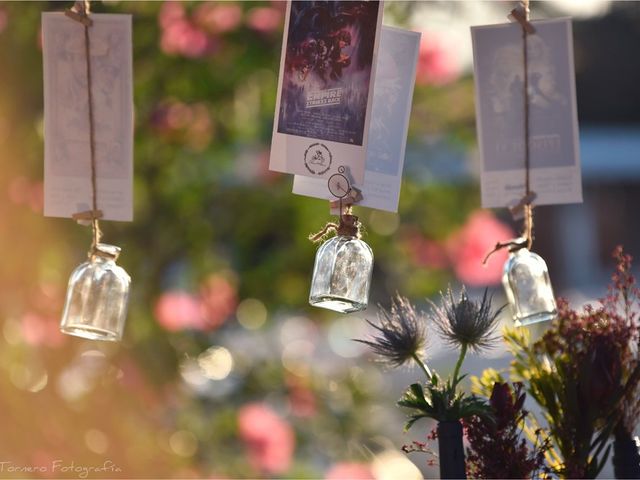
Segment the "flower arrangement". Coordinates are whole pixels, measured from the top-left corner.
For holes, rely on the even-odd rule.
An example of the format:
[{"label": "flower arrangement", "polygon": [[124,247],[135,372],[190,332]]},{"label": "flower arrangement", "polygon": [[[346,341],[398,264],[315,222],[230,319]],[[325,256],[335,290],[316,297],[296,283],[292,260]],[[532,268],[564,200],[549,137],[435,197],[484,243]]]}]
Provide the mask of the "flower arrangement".
[{"label": "flower arrangement", "polygon": [[[486,289],[480,301],[472,301],[463,288],[457,299],[450,289],[441,298],[440,306],[431,303],[431,315],[419,314],[406,298],[396,297],[389,311],[382,309],[378,323],[369,322],[376,332],[372,338],[363,340],[382,361],[393,368],[415,362],[422,370],[426,381],[413,383],[397,403],[410,410],[405,430],[424,417],[438,421],[437,430],[427,438],[438,439],[441,478],[534,478],[556,476],[563,478],[596,478],[612,452],[616,478],[640,478],[640,455],[632,435],[640,414],[640,338],[637,318],[640,311],[640,292],[631,273],[631,259],[619,246],[614,252],[616,267],[608,293],[598,306],[587,305],[582,311],[573,310],[565,300],[558,299],[558,316],[539,340],[533,342],[527,328],[505,329],[504,338],[514,357],[509,372],[513,384],[506,383],[498,371],[485,371],[481,379],[473,378],[473,393],[464,392],[459,384],[466,376],[461,371],[467,352],[489,349],[496,343],[497,318],[502,309],[493,310]],[[429,322],[445,343],[458,350],[458,358],[451,375],[445,378],[428,367],[424,356],[428,343]],[[546,425],[542,426],[524,407],[527,394],[540,406]],[[404,450],[432,453],[426,443],[415,442]],[[466,459],[462,444],[463,426],[468,440]]]},{"label": "flower arrangement", "polygon": [[608,294],[597,307],[587,305],[582,312],[571,309],[566,301],[560,299],[557,319],[540,340],[533,342],[525,329],[507,331],[505,337],[514,355],[511,371],[512,378],[526,382],[530,394],[541,407],[549,427],[549,436],[558,461],[554,465],[555,473],[566,478],[595,478],[602,469],[611,451],[610,438],[614,434],[614,467],[617,478],[640,478],[640,460],[637,449],[632,447],[631,433],[637,421],[640,404],[637,395],[640,379],[639,341],[637,315],[639,295],[631,269],[631,258],[619,247],[613,252],[617,265]]},{"label": "flower arrangement", "polygon": [[430,318],[439,336],[447,343],[460,350],[452,375],[444,379],[436,372],[429,369],[424,359],[424,352],[428,342],[425,315],[417,312],[408,300],[399,296],[393,300],[389,311],[382,309],[378,324],[368,322],[377,332],[373,338],[359,341],[368,345],[383,362],[392,367],[396,367],[415,362],[425,374],[426,381],[413,383],[398,402],[399,406],[409,409],[409,417],[404,429],[409,429],[420,418],[431,418],[438,422],[437,435],[439,446],[441,478],[466,478],[465,460],[462,439],[463,430],[461,420],[491,416],[491,409],[484,400],[459,388],[459,384],[466,377],[460,373],[466,355],[469,350],[478,351],[491,347],[496,338],[495,332],[498,316],[502,309],[491,310],[491,299],[486,290],[480,302],[472,301],[463,288],[457,300],[451,290],[442,295],[441,307],[432,303],[432,314]]},{"label": "flower arrangement", "polygon": [[466,433],[469,445],[467,452],[467,472],[473,478],[538,478],[547,473],[545,454],[548,448],[548,439],[541,440],[540,430],[535,435],[537,441],[531,446],[524,435],[524,422],[529,414],[524,408],[526,394],[522,383],[517,382],[512,385],[500,382],[493,382],[489,399],[490,417],[474,417],[465,421]]}]

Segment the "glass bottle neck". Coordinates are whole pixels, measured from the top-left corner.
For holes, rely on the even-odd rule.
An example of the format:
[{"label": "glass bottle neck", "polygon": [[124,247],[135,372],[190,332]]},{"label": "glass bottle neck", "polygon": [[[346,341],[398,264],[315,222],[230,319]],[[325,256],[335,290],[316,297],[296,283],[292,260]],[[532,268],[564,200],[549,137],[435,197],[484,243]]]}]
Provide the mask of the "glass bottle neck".
[{"label": "glass bottle neck", "polygon": [[115,260],[113,258],[97,254],[93,254],[90,258],[91,263],[106,264],[115,264]]}]

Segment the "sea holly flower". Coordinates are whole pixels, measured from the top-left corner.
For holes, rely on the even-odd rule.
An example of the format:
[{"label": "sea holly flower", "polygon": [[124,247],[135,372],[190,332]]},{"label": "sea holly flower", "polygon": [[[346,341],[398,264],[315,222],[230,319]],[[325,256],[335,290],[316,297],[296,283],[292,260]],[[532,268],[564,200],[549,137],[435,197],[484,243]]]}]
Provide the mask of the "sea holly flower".
[{"label": "sea holly flower", "polygon": [[492,298],[487,296],[487,288],[480,302],[470,300],[464,288],[463,288],[457,301],[455,299],[452,291],[449,287],[446,294],[441,295],[442,303],[440,307],[431,302],[434,315],[433,320],[442,339],[452,346],[467,348],[477,352],[483,349],[491,348],[497,337],[495,331],[498,324],[498,318],[505,306],[495,311],[491,310]]},{"label": "sea holly flower", "polygon": [[388,365],[396,367],[415,361],[425,372],[427,379],[425,383],[413,383],[399,401],[397,405],[410,409],[408,421],[405,428],[410,428],[419,418],[432,418],[438,421],[454,421],[478,415],[487,415],[489,411],[486,401],[457,389],[464,376],[459,375],[460,369],[468,349],[478,350],[490,347],[494,337],[493,333],[497,325],[497,317],[504,307],[494,312],[491,308],[491,300],[486,290],[480,302],[470,300],[463,287],[459,300],[455,299],[449,288],[447,296],[442,295],[442,306],[433,305],[433,313],[431,320],[435,325],[437,330],[447,343],[459,348],[459,356],[452,376],[443,380],[436,372],[431,372],[423,361],[425,348],[427,344],[427,321],[423,314],[419,314],[407,299],[398,296],[393,300],[390,311],[382,310],[379,316],[379,324],[370,323],[378,332],[371,340],[356,340],[367,345]]},{"label": "sea holly flower", "polygon": [[393,300],[389,311],[381,308],[378,314],[379,324],[366,320],[377,331],[371,340],[355,340],[369,346],[382,362],[392,367],[398,367],[415,361],[426,371],[428,376],[431,375],[423,361],[424,352],[427,342],[426,320],[421,312],[417,312],[413,305],[405,297],[397,296]]}]

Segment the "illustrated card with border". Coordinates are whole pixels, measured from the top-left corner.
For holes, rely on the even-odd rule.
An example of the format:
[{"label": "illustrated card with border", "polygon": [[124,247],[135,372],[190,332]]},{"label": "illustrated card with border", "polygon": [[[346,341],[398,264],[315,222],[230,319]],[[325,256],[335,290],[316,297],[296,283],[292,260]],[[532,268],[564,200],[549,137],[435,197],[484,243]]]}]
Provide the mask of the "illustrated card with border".
[{"label": "illustrated card with border", "polygon": [[364,175],[377,55],[383,9],[382,1],[365,1],[340,1],[326,2],[300,1],[288,2],[281,58],[269,168],[275,171],[326,179],[338,171],[341,166],[348,168],[355,180],[362,183]]},{"label": "illustrated card with border", "polygon": [[[398,207],[403,170],[408,128],[412,104],[421,34],[419,33],[383,25],[377,64],[371,122],[369,128],[369,138],[364,183],[355,185],[362,193],[363,198],[356,205],[394,212],[398,211]],[[322,199],[335,200],[328,188],[326,180],[296,175],[293,184],[293,193]]]},{"label": "illustrated card with border", "polygon": [[[92,209],[91,165],[86,56],[84,26],[61,13],[42,13],[44,79],[44,115],[45,147],[44,178],[45,216],[70,217],[76,213]],[[95,142],[97,205],[106,220],[132,221],[133,215],[133,116],[131,16],[124,14],[91,14],[93,25],[89,29]]]},{"label": "illustrated card with border", "polygon": [[[536,33],[527,35],[530,175],[530,189],[538,195],[533,203],[538,205],[582,202],[581,169],[580,165],[571,19],[567,18],[531,21]],[[482,207],[502,207],[514,205],[525,195],[524,75],[522,27],[517,23],[471,27],[474,57],[477,133],[482,166],[481,173]]]}]

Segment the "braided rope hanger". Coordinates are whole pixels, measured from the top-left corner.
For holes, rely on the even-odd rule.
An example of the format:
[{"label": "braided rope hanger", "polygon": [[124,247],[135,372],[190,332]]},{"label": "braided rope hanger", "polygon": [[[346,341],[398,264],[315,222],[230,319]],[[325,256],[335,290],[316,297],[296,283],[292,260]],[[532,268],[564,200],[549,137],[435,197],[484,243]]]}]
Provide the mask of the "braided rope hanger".
[{"label": "braided rope hanger", "polygon": [[87,84],[88,116],[90,155],[91,179],[92,201],[92,209],[87,211],[79,212],[72,215],[72,218],[79,221],[91,221],[92,229],[92,242],[89,255],[92,255],[96,250],[102,236],[99,224],[99,219],[103,217],[103,212],[97,208],[97,176],[95,130],[94,105],[91,64],[90,45],[90,36],[89,32],[93,22],[89,16],[90,12],[90,4],[89,0],[78,0],[71,9],[65,10],[65,15],[70,18],[82,24],[84,28],[84,44]]}]

